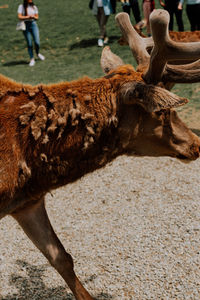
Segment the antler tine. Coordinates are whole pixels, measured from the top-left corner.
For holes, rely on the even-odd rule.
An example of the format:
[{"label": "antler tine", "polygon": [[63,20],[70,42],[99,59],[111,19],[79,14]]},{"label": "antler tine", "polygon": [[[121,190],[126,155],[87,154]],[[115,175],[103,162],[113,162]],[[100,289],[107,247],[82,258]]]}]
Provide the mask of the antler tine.
[{"label": "antler tine", "polygon": [[164,82],[183,83],[191,83],[200,82],[200,59],[192,63],[183,65],[167,65],[164,72],[163,71],[162,80]]},{"label": "antler tine", "polygon": [[152,51],[150,60],[149,69],[143,77],[146,82],[156,84],[161,81],[163,72],[168,61],[173,61],[174,59],[179,60],[183,60],[190,59],[194,61],[195,59],[199,59],[200,55],[200,42],[186,43],[175,42],[170,39],[168,29],[169,19],[169,15],[167,11],[161,9],[157,9],[152,12],[150,16],[150,21],[152,34],[154,42],[154,46]]},{"label": "antler tine", "polygon": [[118,24],[123,35],[127,41],[135,59],[136,59],[137,64],[139,65],[137,70],[139,69],[143,70],[145,68],[149,65],[150,56],[147,51],[146,48],[152,46],[153,46],[152,39],[144,38],[140,37],[133,27],[130,21],[129,15],[127,13],[121,12],[123,13],[118,13],[115,18]]},{"label": "antler tine", "polygon": [[175,68],[181,69],[185,71],[188,70],[195,70],[200,69],[200,59],[197,60],[191,63],[180,65],[173,65],[169,64],[168,66],[172,68],[172,67]]}]

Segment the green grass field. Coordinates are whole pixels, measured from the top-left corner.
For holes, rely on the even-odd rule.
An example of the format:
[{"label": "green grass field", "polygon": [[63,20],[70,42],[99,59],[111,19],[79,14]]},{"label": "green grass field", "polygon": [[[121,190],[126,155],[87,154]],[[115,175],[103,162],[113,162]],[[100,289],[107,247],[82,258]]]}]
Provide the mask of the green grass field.
[{"label": "green grass field", "polygon": [[[60,0],[57,2],[50,0],[34,1],[39,9],[39,14],[40,18],[38,24],[40,29],[41,45],[41,52],[46,58],[45,62],[37,61],[35,66],[31,68],[27,65],[29,60],[25,41],[22,32],[17,32],[15,29],[17,21],[17,11],[18,5],[23,1],[4,0],[0,0],[0,5],[8,4],[10,8],[4,9],[0,9],[0,73],[19,81],[26,83],[36,84],[41,82],[45,83],[74,80],[85,75],[95,78],[103,75],[99,63],[102,49],[97,47],[97,39],[99,32],[96,20],[89,9],[88,4],[89,0],[82,1],[80,0],[73,1],[65,0]],[[117,54],[127,63],[135,64],[134,60],[128,46],[120,46],[117,41],[121,34],[115,23],[114,14],[108,19],[107,30],[110,40],[109,44],[113,52]],[[179,95],[184,96],[190,99],[190,105],[199,107],[200,92],[197,84],[188,85],[177,85],[174,89]],[[189,23],[184,10],[184,18],[185,30],[189,30]],[[118,1],[117,6],[117,12],[121,11],[121,5]],[[161,8],[156,0],[156,8]],[[130,19],[134,22],[132,14]],[[174,30],[176,30],[176,21]],[[142,1],[139,0],[141,6]]]}]

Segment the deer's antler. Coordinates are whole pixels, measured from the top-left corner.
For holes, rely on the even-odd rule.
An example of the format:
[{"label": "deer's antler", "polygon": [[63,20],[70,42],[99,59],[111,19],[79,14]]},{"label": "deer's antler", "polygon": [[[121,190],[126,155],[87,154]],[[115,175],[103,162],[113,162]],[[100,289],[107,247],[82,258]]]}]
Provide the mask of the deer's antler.
[{"label": "deer's antler", "polygon": [[134,58],[135,58],[138,65],[137,71],[142,70],[147,67],[149,63],[150,57],[149,53],[147,52],[147,48],[152,47],[153,47],[153,42],[152,38],[142,38],[135,30],[132,25],[130,21],[129,15],[126,13],[118,13],[115,18],[125,39],[126,39],[133,54]]},{"label": "deer's antler", "polygon": [[[120,13],[116,16],[116,20],[121,30],[123,35],[127,41],[132,52],[138,64],[137,71],[144,71],[143,79],[148,83],[156,84],[162,81],[166,84],[172,82],[179,82],[188,83],[200,81],[199,78],[200,61],[195,61],[200,58],[200,42],[193,42],[189,43],[177,42],[172,41],[169,35],[168,27],[169,21],[169,16],[168,12],[162,9],[157,9],[152,12],[150,16],[150,21],[153,39],[151,38],[144,38],[138,35],[138,34],[134,29],[130,21],[129,15],[125,13]],[[178,63],[178,65],[167,65],[168,62],[174,63]],[[147,49],[153,48],[149,56]],[[187,64],[190,60],[195,62]]]},{"label": "deer's antler", "polygon": [[154,46],[151,55],[149,67],[147,72],[143,77],[146,82],[156,84],[162,80],[162,76],[166,65],[168,61],[179,60],[184,60],[188,59],[192,60],[199,59],[200,55],[200,42],[187,43],[175,42],[170,39],[168,29],[169,19],[169,15],[167,11],[161,9],[157,9],[151,13],[150,18],[151,29],[154,43]]},{"label": "deer's antler", "polygon": [[178,83],[191,83],[200,82],[200,59],[190,64],[181,65],[177,66],[178,65],[166,65],[165,71],[163,73],[162,77],[162,81],[165,83],[169,82]]}]

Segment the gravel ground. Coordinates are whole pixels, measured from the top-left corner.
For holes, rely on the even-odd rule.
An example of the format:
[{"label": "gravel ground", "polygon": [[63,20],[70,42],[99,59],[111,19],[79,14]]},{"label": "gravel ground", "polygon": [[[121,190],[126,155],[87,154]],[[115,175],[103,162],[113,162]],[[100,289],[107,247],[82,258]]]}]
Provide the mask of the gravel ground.
[{"label": "gravel ground", "polygon": [[[68,252],[74,257],[76,271],[87,289],[98,299],[134,300],[139,299],[200,299],[200,195],[199,180],[200,159],[187,164],[172,158],[133,157],[121,156],[105,167],[85,176],[76,182],[46,195],[47,207],[53,226]],[[51,300],[74,299],[62,279],[47,262],[40,252],[36,249],[11,217],[6,217],[0,221],[0,300],[23,299],[46,299]]]}]

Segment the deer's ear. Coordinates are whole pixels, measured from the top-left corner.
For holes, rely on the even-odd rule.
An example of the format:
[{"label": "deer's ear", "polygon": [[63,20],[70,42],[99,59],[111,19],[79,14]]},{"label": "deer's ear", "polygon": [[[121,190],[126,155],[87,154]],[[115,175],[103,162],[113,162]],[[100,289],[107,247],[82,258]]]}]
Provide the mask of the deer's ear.
[{"label": "deer's ear", "polygon": [[120,66],[124,65],[124,63],[122,59],[118,56],[113,53],[110,49],[111,48],[107,46],[103,49],[100,62],[101,66],[102,69],[104,73],[107,73],[116,68]]},{"label": "deer's ear", "polygon": [[148,85],[144,83],[135,81],[133,82],[129,82],[123,85],[120,91],[120,99],[123,103],[128,105],[135,104],[141,105],[146,111],[150,112],[154,112],[159,111],[163,109],[173,108],[181,106],[187,103],[189,101],[185,98],[183,98],[176,95],[160,87],[152,85]]}]

